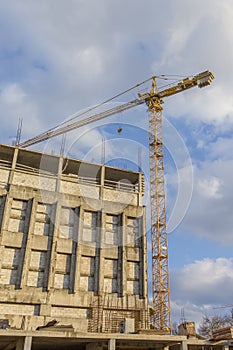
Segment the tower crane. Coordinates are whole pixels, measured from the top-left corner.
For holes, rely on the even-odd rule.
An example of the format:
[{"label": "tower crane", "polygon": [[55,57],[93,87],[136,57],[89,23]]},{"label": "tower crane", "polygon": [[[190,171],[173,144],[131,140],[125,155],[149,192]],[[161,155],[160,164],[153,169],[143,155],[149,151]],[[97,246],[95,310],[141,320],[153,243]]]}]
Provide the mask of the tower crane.
[{"label": "tower crane", "polygon": [[127,110],[139,105],[146,104],[148,108],[149,130],[149,148],[150,170],[150,196],[151,218],[152,265],[152,297],[153,295],[152,321],[153,327],[158,330],[171,332],[170,297],[169,272],[168,265],[168,243],[166,225],[166,210],[165,195],[164,172],[164,147],[162,137],[162,106],[164,98],[184,91],[196,86],[200,88],[210,85],[215,76],[209,70],[190,77],[188,77],[164,89],[158,89],[156,80],[156,76],[151,78],[152,82],[150,91],[145,93],[138,93],[138,98],[118,106],[90,116],[84,119],[64,125],[59,126],[21,143],[17,146],[22,147],[27,147],[32,145],[81,127],[88,124]]}]

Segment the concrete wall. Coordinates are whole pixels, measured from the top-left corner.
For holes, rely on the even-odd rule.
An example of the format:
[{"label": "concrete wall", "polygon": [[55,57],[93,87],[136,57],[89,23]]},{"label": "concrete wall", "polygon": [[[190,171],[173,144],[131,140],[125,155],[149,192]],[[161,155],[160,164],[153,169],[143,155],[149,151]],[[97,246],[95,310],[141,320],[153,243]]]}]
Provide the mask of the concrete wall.
[{"label": "concrete wall", "polygon": [[0,146],[0,319],[9,319],[11,327],[23,329],[34,329],[55,318],[62,324],[72,324],[75,329],[87,331],[90,318],[97,317],[92,308],[102,300],[102,317],[106,317],[109,309],[118,310],[124,319],[124,309],[128,314],[137,311],[141,316],[140,324],[146,325],[147,297],[147,271],[145,225],[145,210],[141,204],[144,187],[142,174],[94,164],[84,163],[71,159],[65,159],[3,145]]}]

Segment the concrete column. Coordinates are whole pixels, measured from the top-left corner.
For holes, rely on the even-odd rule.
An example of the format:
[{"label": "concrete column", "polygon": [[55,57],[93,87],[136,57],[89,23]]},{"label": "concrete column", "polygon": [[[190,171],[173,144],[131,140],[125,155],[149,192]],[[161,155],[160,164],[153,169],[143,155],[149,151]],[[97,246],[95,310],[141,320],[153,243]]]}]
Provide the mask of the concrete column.
[{"label": "concrete column", "polygon": [[26,218],[28,218],[28,223],[25,222],[25,226],[27,226],[26,230],[28,230],[24,232],[23,242],[22,240],[21,257],[19,267],[20,270],[21,268],[21,272],[19,271],[18,281],[17,282],[18,288],[21,288],[27,284],[27,280],[28,276],[29,268],[31,253],[31,248],[32,236],[34,229],[36,212],[37,208],[37,203],[35,199],[36,198],[34,198],[29,201],[28,202],[28,208],[26,214]]},{"label": "concrete column", "polygon": [[79,215],[80,207],[76,207],[74,211],[74,222],[73,229],[72,248],[71,263],[70,274],[70,278],[69,289],[70,293],[74,293],[75,280],[76,276],[76,263],[77,255],[78,237],[79,218]]},{"label": "concrete column", "polygon": [[99,295],[104,293],[104,247],[104,232],[106,224],[106,214],[102,212],[101,213],[101,228],[99,228]]},{"label": "concrete column", "polygon": [[142,177],[143,177],[142,173],[139,173],[138,182],[139,182],[138,187],[137,202],[137,203],[140,207],[142,204]]},{"label": "concrete column", "polygon": [[115,350],[116,348],[116,340],[114,339],[109,339],[108,344],[108,350]]},{"label": "concrete column", "polygon": [[96,296],[99,292],[100,288],[99,279],[100,281],[100,263],[102,243],[101,239],[102,235],[102,212],[100,211],[97,212],[96,232],[96,240],[95,259],[95,264],[94,283],[94,292]]},{"label": "concrete column", "polygon": [[17,341],[16,346],[16,350],[31,350],[32,341],[32,337],[30,336],[28,336],[24,338],[21,338]]},{"label": "concrete column", "polygon": [[126,228],[126,216],[124,212],[122,215],[122,294],[123,296],[126,295],[127,291],[127,263],[126,248],[127,240],[126,233],[127,235]]},{"label": "concrete column", "polygon": [[142,260],[143,258],[142,264],[143,268],[142,269],[143,276],[142,280],[143,288],[143,298],[144,296],[145,300],[148,300],[148,272],[147,268],[148,264],[147,263],[147,247],[146,228],[146,207],[143,207],[143,217],[140,224],[140,229],[143,230],[139,233],[142,235],[142,248],[141,246],[142,252]]},{"label": "concrete column", "polygon": [[143,232],[144,234],[143,225],[143,217],[141,216],[137,218],[138,228],[138,237],[136,238],[138,242],[139,256],[139,297],[141,298],[145,297],[144,289],[145,279],[146,274],[144,260],[144,241]]},{"label": "concrete column", "polygon": [[32,337],[30,336],[26,336],[25,338],[23,350],[30,350],[31,349],[32,341]]},{"label": "concrete column", "polygon": [[224,344],[223,349],[224,350],[229,350],[229,344]]},{"label": "concrete column", "polygon": [[60,157],[59,160],[58,167],[58,171],[56,185],[56,192],[60,192],[61,188],[61,179],[62,175],[63,161],[63,157]]},{"label": "concrete column", "polygon": [[106,166],[102,165],[101,170],[100,188],[100,192],[99,196],[101,201],[101,209],[103,206],[104,190],[104,186],[105,174],[105,167]]},{"label": "concrete column", "polygon": [[60,213],[61,209],[61,204],[59,200],[57,200],[56,204],[54,203],[52,208],[52,212],[51,214],[52,216],[49,230],[47,256],[47,264],[46,279],[46,283],[44,289],[50,290],[51,289],[53,290],[54,286],[54,282],[56,269],[55,270],[56,265],[57,251],[57,242],[59,230]]},{"label": "concrete column", "polygon": [[18,155],[19,148],[15,148],[14,151],[11,167],[10,171],[9,172],[7,187],[7,191],[6,195],[4,208],[2,214],[1,224],[0,241],[0,272],[1,270],[2,263],[1,258],[3,255],[3,251],[4,247],[1,244],[2,239],[4,234],[2,231],[7,229],[8,228],[9,216],[13,199],[14,198],[11,198],[9,194],[10,190],[10,186],[13,180],[14,173],[16,166]]},{"label": "concrete column", "polygon": [[59,221],[60,207],[61,207],[58,201],[56,203],[52,204],[51,210],[51,214],[49,228],[48,239],[46,257],[46,264],[44,274],[43,291],[47,291],[51,289],[53,289],[54,285],[55,273],[56,259],[56,255],[57,239],[59,227],[58,228]]},{"label": "concrete column", "polygon": [[183,340],[180,345],[180,350],[188,350],[187,340]]},{"label": "concrete column", "polygon": [[76,266],[75,270],[74,287],[74,292],[78,292],[80,283],[80,275],[81,257],[81,252],[80,241],[84,240],[83,239],[83,227],[84,215],[84,211],[82,206],[80,206],[79,211],[79,218],[78,229],[77,240],[76,259],[76,263],[75,261]]},{"label": "concrete column", "polygon": [[56,264],[57,252],[56,250],[57,246],[57,242],[59,230],[60,215],[61,207],[61,195],[58,193],[61,192],[61,182],[63,162],[63,157],[61,156],[58,161],[57,168],[56,190],[56,195],[54,199],[54,203],[52,205],[51,219],[48,238],[47,255],[47,261],[46,265],[47,269],[45,271],[44,285],[43,289],[48,291],[55,288],[54,287],[55,274],[56,270],[55,268]]},{"label": "concrete column", "polygon": [[14,154],[13,158],[10,172],[8,180],[8,190],[13,181],[14,173],[16,166],[18,156],[18,152],[19,150],[20,149],[16,148],[15,147]]},{"label": "concrete column", "polygon": [[105,215],[102,211],[101,214],[101,224],[100,222],[101,227],[98,228],[99,232],[99,264],[98,289],[98,294],[101,295],[104,291],[104,250],[103,251],[104,243],[104,232],[106,224],[106,213]]},{"label": "concrete column", "polygon": [[8,230],[9,219],[10,215],[11,208],[12,206],[13,198],[14,197],[10,196],[9,191],[6,195],[5,204],[3,213],[2,218],[2,231],[4,231]]},{"label": "concrete column", "polygon": [[0,270],[1,272],[2,263],[2,259],[3,255],[4,245],[2,245],[2,241],[4,237],[7,233],[8,226],[10,213],[11,208],[13,199],[14,198],[10,197],[9,192],[6,196],[5,202],[4,209],[2,217],[2,220],[0,236]]}]

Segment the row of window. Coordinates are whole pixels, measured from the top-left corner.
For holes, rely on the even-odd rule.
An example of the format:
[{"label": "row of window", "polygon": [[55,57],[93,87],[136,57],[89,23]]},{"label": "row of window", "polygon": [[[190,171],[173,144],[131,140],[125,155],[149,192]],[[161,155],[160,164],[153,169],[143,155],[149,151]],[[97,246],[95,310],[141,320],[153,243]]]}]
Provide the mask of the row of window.
[{"label": "row of window", "polygon": [[[43,288],[46,287],[46,268],[48,261],[48,252],[33,250],[31,252],[29,267],[26,282],[27,286]],[[17,285],[20,271],[20,261],[21,249],[15,248],[5,247],[3,251],[1,275],[0,283],[2,284]],[[56,259],[54,283],[53,284],[55,289],[72,289],[72,282],[71,269],[71,254],[67,254],[57,253]],[[97,261],[96,257],[85,256],[81,256],[80,267],[80,279],[78,289],[82,291],[94,291],[95,278],[98,279],[98,273],[95,274]],[[104,258],[104,282],[103,291],[109,293],[115,293],[120,292],[120,286],[118,286],[120,279],[118,275],[119,261],[115,259]],[[130,294],[139,294],[139,262],[131,261],[127,261],[127,292]]]},{"label": "row of window", "polygon": [[[30,216],[29,201],[25,201],[17,199],[13,199],[11,207],[7,230],[13,232],[24,232],[28,229],[27,225],[30,221],[26,219]],[[41,203],[37,203],[33,233],[36,235],[40,235],[47,236],[52,235],[53,225],[55,218],[55,205]],[[71,208],[62,206],[60,210],[59,219],[59,237],[62,238],[77,240],[77,236],[79,221],[79,207]],[[121,245],[122,234],[121,233],[121,215],[116,215],[106,214],[104,228],[103,232],[104,236],[104,243],[112,245]],[[81,240],[87,242],[95,242],[97,238],[97,234],[98,222],[97,224],[98,212],[84,211],[82,235]],[[126,244],[137,247],[141,232],[139,225],[139,219],[128,217],[127,220],[126,232],[127,238]],[[3,215],[3,210],[1,210],[1,202],[0,204],[0,215]]]},{"label": "row of window", "polygon": [[[51,204],[37,203],[34,224],[33,235],[49,236],[47,250],[33,249],[29,252],[30,256],[28,269],[25,282],[27,286],[44,288],[46,290],[48,284],[50,260],[51,257],[54,215],[56,207]],[[56,261],[54,281],[52,283],[55,289],[63,289],[74,290],[75,276],[74,261],[76,265],[77,242],[77,235],[79,224],[79,207],[71,208],[63,206],[59,216],[59,238],[67,239],[71,239],[76,246],[72,250],[72,254],[56,253]],[[27,239],[22,239],[22,248],[14,248],[14,241],[9,247],[5,247],[3,251],[0,283],[20,286],[21,278],[25,255]],[[27,238],[28,229],[30,220],[32,202],[13,198],[10,210],[7,230],[13,232],[20,232]],[[96,256],[81,256],[78,289],[85,291],[94,291],[98,272],[98,262]],[[105,258],[104,269],[104,283],[103,288],[105,292],[112,293],[120,292],[121,287],[120,282],[119,263],[118,259],[109,259]],[[121,245],[122,234],[121,233],[121,215],[117,215],[105,214],[104,243],[111,245]],[[84,211],[83,218],[83,223],[81,235],[82,241],[91,242],[96,242],[98,223],[98,212]],[[139,262],[131,261],[127,261],[127,292],[130,294],[139,294]],[[127,244],[135,247],[139,246],[139,239],[140,234],[139,219],[127,217]],[[4,200],[0,196],[0,215],[3,216]]]}]

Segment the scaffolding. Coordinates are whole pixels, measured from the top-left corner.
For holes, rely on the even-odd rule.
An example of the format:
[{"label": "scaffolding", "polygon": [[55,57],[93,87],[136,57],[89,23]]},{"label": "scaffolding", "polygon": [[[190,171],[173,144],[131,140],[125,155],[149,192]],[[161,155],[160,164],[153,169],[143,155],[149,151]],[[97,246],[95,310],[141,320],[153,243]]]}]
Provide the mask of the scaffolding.
[{"label": "scaffolding", "polygon": [[134,333],[144,329],[150,329],[150,313],[147,308],[130,307],[127,296],[126,297],[126,303],[123,298],[114,298],[111,294],[105,293],[95,298],[90,305],[89,311],[88,326],[88,332],[101,333],[122,333],[122,323],[124,323],[126,319],[134,319]]}]

